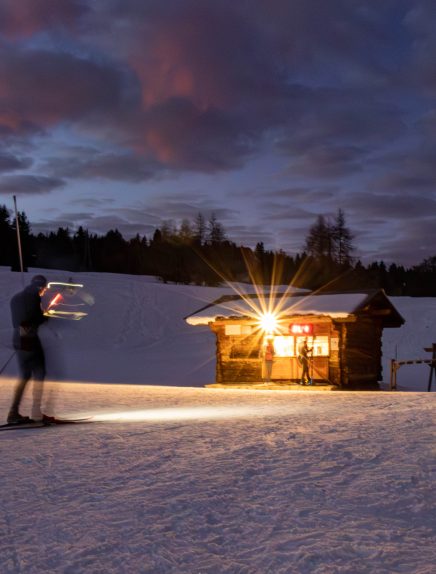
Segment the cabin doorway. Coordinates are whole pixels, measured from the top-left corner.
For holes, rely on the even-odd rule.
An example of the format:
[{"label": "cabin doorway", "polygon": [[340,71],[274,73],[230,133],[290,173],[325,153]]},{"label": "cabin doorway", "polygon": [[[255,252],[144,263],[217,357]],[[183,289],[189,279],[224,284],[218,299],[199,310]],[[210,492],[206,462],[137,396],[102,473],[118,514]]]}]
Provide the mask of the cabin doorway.
[{"label": "cabin doorway", "polygon": [[[302,368],[298,360],[299,350],[305,340],[311,350],[310,372],[312,380],[328,380],[329,376],[329,357],[330,345],[329,336],[320,336],[316,337],[310,336],[280,335],[266,335],[262,344],[265,346],[268,340],[272,340],[274,348],[274,358],[271,376],[271,380],[298,380],[301,378]],[[266,366],[263,361],[262,370],[262,377],[265,378],[266,374]]]}]

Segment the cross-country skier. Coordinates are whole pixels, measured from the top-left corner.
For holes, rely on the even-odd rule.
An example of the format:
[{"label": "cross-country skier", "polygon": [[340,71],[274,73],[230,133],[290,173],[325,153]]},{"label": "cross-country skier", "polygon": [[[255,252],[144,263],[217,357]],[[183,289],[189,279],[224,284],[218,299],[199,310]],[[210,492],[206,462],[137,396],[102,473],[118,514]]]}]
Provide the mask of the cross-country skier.
[{"label": "cross-country skier", "polygon": [[[41,410],[42,390],[46,372],[44,351],[38,336],[38,330],[41,324],[47,320],[43,313],[41,306],[41,298],[47,289],[47,279],[42,275],[36,275],[32,279],[30,284],[12,297],[10,304],[13,329],[13,345],[16,351],[20,375],[20,379],[16,387],[7,420],[8,423],[17,424],[44,419]],[[22,397],[27,384],[33,375],[34,380],[32,418],[20,415],[19,410]]]}]

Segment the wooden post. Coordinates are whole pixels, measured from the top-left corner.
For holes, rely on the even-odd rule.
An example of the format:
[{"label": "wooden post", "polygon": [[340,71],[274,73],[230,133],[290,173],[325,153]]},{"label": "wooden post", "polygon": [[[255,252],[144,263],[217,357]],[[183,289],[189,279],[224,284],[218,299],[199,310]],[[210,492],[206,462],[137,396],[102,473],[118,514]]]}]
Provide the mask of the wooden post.
[{"label": "wooden post", "polygon": [[339,343],[339,355],[340,377],[340,386],[341,388],[348,384],[348,368],[346,364],[346,338],[347,334],[346,331],[346,327],[344,323],[341,324]]},{"label": "wooden post", "polygon": [[390,378],[390,390],[396,390],[397,388],[396,372],[397,370],[396,363],[395,359],[391,359]]},{"label": "wooden post", "polygon": [[432,391],[431,390],[433,375],[435,373],[436,367],[436,343],[432,343],[432,347],[423,349],[428,352],[432,352],[432,360],[430,366],[430,371],[428,383],[428,392]]}]

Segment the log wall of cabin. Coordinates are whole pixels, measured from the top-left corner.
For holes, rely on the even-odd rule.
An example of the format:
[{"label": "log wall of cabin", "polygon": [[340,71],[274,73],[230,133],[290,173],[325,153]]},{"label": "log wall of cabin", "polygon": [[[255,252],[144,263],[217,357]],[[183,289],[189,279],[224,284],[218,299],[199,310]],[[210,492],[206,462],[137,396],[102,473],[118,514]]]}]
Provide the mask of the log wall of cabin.
[{"label": "log wall of cabin", "polygon": [[[225,334],[225,324],[221,323],[213,323],[210,328],[216,333],[216,383],[237,382],[259,382],[262,378],[262,370],[261,347],[259,332],[253,333],[249,335],[237,335],[233,336]],[[242,321],[238,321],[234,324],[247,324]]]},{"label": "log wall of cabin", "polygon": [[353,386],[364,385],[376,385],[382,378],[382,328],[380,322],[369,317],[363,317],[352,323],[347,323],[346,328],[346,344],[344,347],[344,368],[346,375],[345,385]]},{"label": "log wall of cabin", "polygon": [[342,325],[335,322],[331,323],[330,338],[330,346],[329,369],[329,378],[328,382],[337,386],[341,386],[343,378],[341,370],[342,368],[343,344],[342,337]]}]

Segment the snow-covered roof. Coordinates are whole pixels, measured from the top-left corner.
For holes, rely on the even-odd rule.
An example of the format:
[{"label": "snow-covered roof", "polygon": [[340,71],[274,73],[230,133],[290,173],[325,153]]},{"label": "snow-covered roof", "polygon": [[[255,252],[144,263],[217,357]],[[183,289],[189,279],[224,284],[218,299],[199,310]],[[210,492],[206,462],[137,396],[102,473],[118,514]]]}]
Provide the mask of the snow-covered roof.
[{"label": "snow-covered roof", "polygon": [[334,318],[346,318],[358,310],[368,298],[368,293],[337,293],[333,294],[313,294],[301,296],[277,295],[273,297],[262,298],[256,297],[248,297],[225,300],[221,299],[185,318],[189,325],[206,325],[220,318],[228,319],[233,318],[257,318],[261,315],[273,311],[280,316],[309,315],[323,315]]}]

